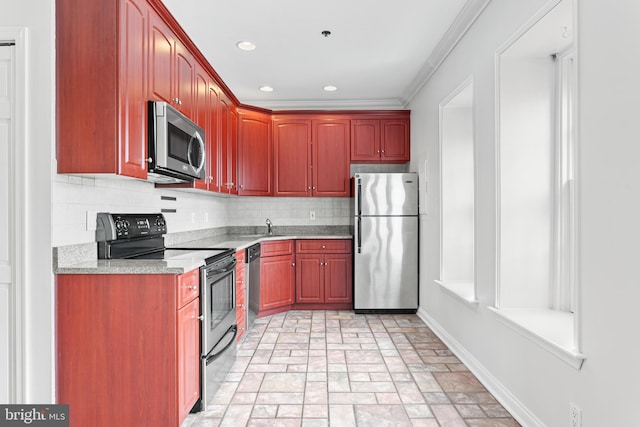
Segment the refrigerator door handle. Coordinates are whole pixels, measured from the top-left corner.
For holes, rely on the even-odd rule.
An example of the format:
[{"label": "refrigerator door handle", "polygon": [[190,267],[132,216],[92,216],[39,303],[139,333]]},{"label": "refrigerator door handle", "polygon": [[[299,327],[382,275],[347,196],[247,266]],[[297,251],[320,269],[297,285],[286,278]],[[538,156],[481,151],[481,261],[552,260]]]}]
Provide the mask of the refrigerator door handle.
[{"label": "refrigerator door handle", "polygon": [[362,187],[360,178],[357,178],[357,189],[356,187],[357,199],[356,201],[357,205],[357,216],[361,215],[362,210],[361,205],[362,207]]},{"label": "refrigerator door handle", "polygon": [[362,251],[362,239],[361,235],[362,227],[362,223],[361,225],[362,220],[360,216],[358,216],[357,219],[357,228],[356,232],[357,246],[357,253],[361,253]]}]

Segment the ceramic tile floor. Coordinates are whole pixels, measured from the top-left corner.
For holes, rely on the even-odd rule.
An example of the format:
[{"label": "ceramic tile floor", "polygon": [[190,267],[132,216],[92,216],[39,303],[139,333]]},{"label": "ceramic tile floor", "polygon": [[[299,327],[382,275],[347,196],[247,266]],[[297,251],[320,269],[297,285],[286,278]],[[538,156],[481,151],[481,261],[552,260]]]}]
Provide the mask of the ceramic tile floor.
[{"label": "ceramic tile floor", "polygon": [[361,315],[346,311],[291,311],[258,319],[239,346],[236,364],[205,411],[189,415],[182,427],[253,426],[270,426],[401,427],[508,427],[520,426],[470,372],[416,315]]}]

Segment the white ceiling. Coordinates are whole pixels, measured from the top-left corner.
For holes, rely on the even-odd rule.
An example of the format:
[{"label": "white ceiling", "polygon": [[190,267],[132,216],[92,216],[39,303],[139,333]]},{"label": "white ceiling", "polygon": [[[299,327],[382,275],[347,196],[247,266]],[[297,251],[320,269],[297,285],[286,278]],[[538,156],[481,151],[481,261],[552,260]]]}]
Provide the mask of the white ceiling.
[{"label": "white ceiling", "polygon": [[[241,103],[275,109],[316,108],[403,108],[484,8],[490,0],[322,0],[241,0],[162,0]],[[252,52],[242,51],[236,47],[237,41],[252,41],[257,47]],[[264,85],[272,86],[275,91],[266,94],[258,89]],[[326,85],[338,86],[337,92],[325,92],[322,88]],[[324,30],[332,31],[328,38],[321,35]]]}]

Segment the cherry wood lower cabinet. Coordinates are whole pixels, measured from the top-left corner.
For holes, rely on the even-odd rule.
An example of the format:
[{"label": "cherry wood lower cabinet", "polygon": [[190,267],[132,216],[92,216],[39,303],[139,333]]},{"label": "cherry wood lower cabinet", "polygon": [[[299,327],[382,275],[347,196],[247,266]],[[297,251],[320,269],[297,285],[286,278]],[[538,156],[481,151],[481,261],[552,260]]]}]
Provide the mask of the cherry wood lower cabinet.
[{"label": "cherry wood lower cabinet", "polygon": [[259,316],[263,316],[280,312],[290,309],[294,302],[295,282],[295,264],[293,240],[280,240],[282,241],[265,242],[261,243],[260,274],[260,299]]},{"label": "cherry wood lower cabinet", "polygon": [[238,331],[237,336],[237,341],[240,341],[242,337],[247,331],[247,306],[248,302],[246,299],[246,249],[236,251],[236,257],[237,261],[236,268],[236,318]]},{"label": "cherry wood lower cabinet", "polygon": [[57,402],[70,404],[70,427],[94,426],[99,427],[145,425],[161,427],[178,427],[182,422],[199,397],[199,270],[194,270],[183,275],[150,274],[146,275],[57,275],[56,280],[56,364]]},{"label": "cherry wood lower cabinet", "polygon": [[351,309],[353,300],[351,240],[341,239],[316,239],[312,240],[296,240],[296,308],[333,309]]}]

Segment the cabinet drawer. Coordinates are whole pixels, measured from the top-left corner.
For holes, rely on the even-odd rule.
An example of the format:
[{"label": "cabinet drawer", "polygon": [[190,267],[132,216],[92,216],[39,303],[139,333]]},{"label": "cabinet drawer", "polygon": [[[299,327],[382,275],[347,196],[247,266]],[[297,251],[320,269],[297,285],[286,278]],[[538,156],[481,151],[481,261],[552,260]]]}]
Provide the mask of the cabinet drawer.
[{"label": "cabinet drawer", "polygon": [[200,269],[195,269],[178,276],[178,303],[177,308],[180,308],[195,298],[199,296],[200,286]]},{"label": "cabinet drawer", "polygon": [[293,254],[294,245],[293,244],[293,240],[281,240],[277,241],[261,242],[261,257],[279,256],[284,255],[289,255]]},{"label": "cabinet drawer", "polygon": [[352,241],[348,239],[303,239],[299,240],[296,240],[296,253],[352,253]]}]

